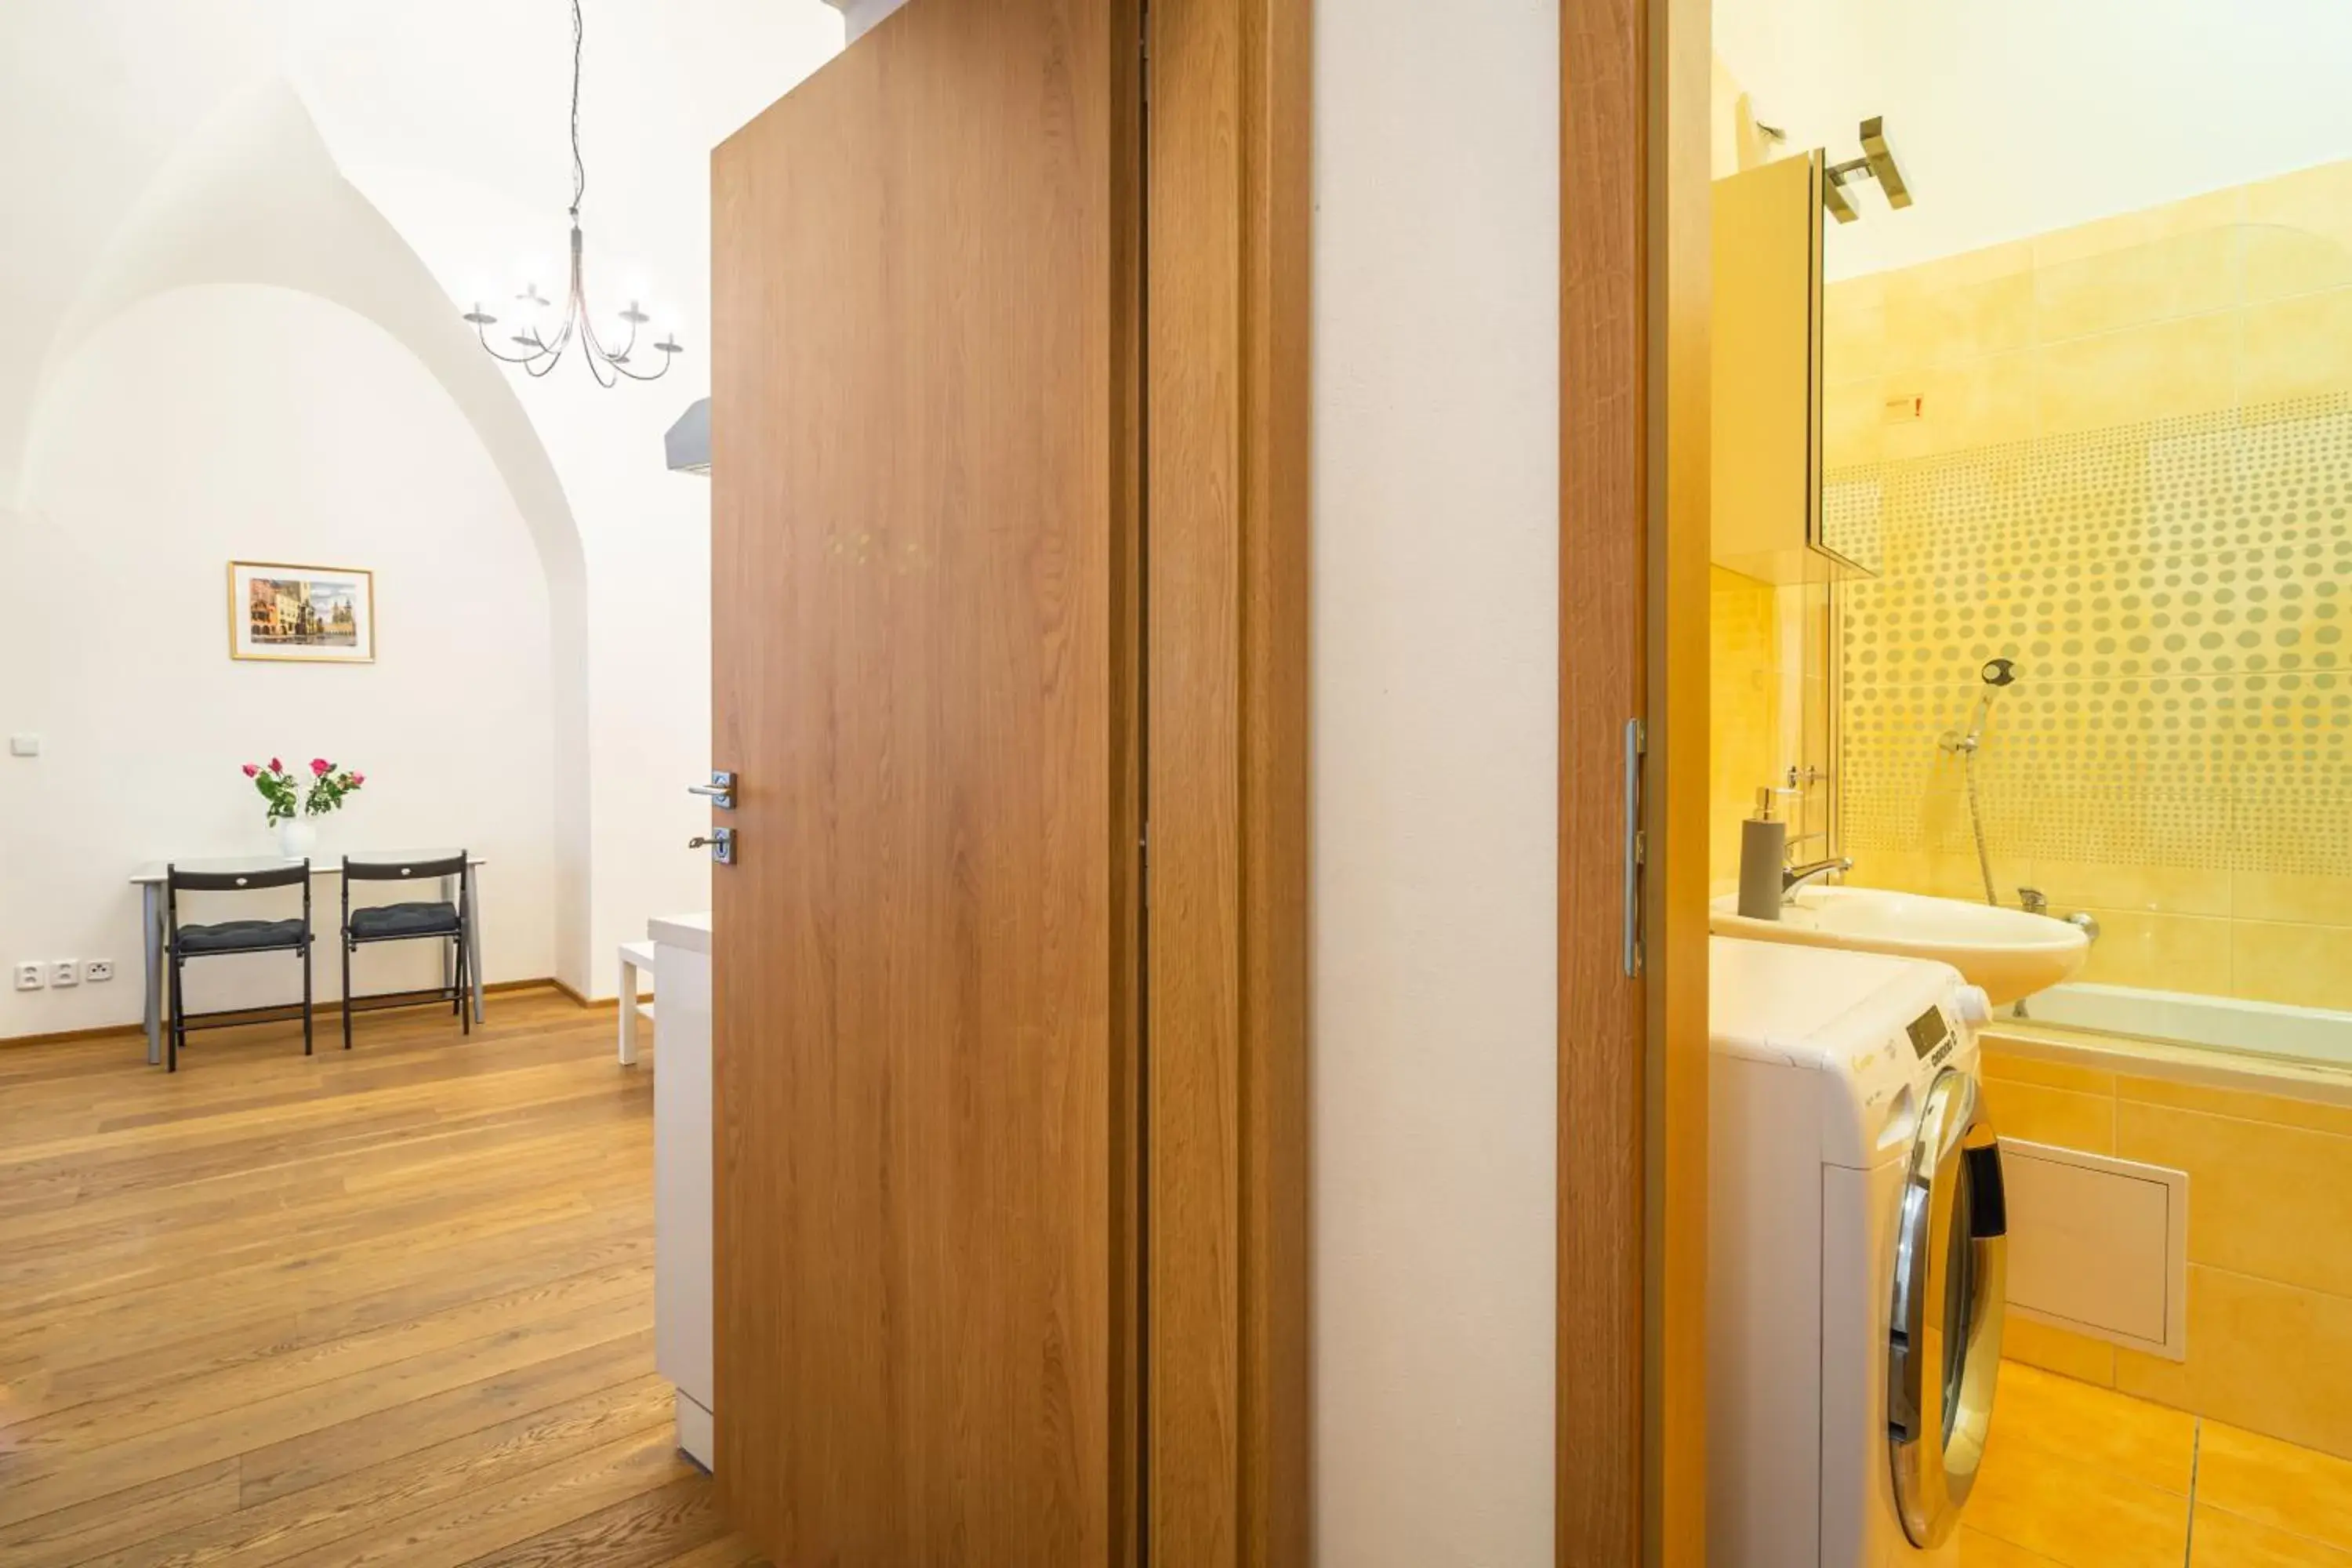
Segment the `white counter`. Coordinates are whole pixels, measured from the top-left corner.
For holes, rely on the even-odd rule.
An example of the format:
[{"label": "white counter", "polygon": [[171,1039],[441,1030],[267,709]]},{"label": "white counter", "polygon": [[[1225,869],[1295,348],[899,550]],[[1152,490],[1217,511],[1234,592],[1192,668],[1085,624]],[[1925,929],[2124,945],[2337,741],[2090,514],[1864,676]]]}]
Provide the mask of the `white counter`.
[{"label": "white counter", "polygon": [[651,919],[647,931],[656,948],[655,984],[658,1022],[655,1062],[656,1330],[657,1371],[675,1385],[679,1448],[708,1469],[713,1464],[713,1155],[711,920],[707,912]]},{"label": "white counter", "polygon": [[709,955],[711,950],[712,917],[709,911],[699,913],[656,917],[647,922],[648,936],[658,945],[666,945]]}]

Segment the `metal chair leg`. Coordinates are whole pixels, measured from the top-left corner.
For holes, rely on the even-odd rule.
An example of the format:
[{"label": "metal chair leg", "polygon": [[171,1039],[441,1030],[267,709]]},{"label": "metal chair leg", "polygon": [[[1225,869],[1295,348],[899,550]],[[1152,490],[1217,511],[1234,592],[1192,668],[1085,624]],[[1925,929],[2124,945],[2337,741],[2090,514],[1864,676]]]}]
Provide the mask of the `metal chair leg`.
[{"label": "metal chair leg", "polygon": [[184,1005],[180,957],[175,952],[171,957],[170,991],[170,1015],[167,1047],[167,1071],[176,1073],[177,1058],[184,1033]]},{"label": "metal chair leg", "polygon": [[468,964],[466,945],[461,939],[457,943],[456,999],[461,1021],[461,1035],[469,1036],[472,1018],[471,1009],[468,1004]]},{"label": "metal chair leg", "polygon": [[306,1058],[311,1056],[314,1050],[313,1029],[314,989],[311,948],[307,939],[297,952],[303,972],[303,1004],[304,1048]]},{"label": "metal chair leg", "polygon": [[352,1016],[353,1000],[352,982],[352,945],[347,935],[339,943],[341,958],[341,1025],[343,1047],[347,1052],[352,1048]]}]

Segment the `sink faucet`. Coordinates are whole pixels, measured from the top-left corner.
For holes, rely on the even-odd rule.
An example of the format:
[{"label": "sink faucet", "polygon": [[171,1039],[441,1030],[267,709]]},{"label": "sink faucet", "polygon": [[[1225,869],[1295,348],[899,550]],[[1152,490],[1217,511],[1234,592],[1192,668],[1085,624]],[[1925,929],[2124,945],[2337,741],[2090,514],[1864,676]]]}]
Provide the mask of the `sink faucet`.
[{"label": "sink faucet", "polygon": [[1852,871],[1853,864],[1851,858],[1831,858],[1801,866],[1784,868],[1782,875],[1782,893],[1784,900],[1806,882],[1834,874],[1841,875]]}]

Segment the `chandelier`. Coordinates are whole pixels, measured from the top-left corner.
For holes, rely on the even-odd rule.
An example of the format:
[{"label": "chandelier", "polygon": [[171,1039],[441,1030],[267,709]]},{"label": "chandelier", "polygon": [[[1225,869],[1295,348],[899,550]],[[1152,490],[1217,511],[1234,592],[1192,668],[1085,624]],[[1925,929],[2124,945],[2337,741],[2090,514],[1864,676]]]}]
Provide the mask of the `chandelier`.
[{"label": "chandelier", "polygon": [[572,0],[573,63],[570,132],[574,179],[570,213],[569,287],[560,317],[551,321],[543,314],[554,307],[533,279],[514,298],[527,320],[507,338],[518,352],[504,352],[491,342],[487,330],[499,321],[477,300],[462,320],[474,326],[484,351],[504,363],[521,365],[533,378],[547,376],[576,342],[593,378],[608,389],[622,378],[650,382],[665,374],[682,348],[672,331],[649,346],[662,355],[659,368],[646,372],[633,363],[641,330],[652,320],[635,299],[617,316],[627,327],[627,339],[616,348],[607,347],[592,320],[584,287],[583,237],[579,219],[587,180],[580,149],[580,107],[583,25],[580,0]]}]

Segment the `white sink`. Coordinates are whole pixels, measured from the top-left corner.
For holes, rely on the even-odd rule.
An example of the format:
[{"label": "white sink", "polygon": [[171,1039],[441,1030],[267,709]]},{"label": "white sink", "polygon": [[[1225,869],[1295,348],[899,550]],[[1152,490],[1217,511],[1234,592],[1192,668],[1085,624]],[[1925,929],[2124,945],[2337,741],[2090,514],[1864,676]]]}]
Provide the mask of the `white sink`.
[{"label": "white sink", "polygon": [[2004,1005],[2065,981],[2081,970],[2089,956],[2089,939],[2080,928],[2049,917],[1978,903],[1865,888],[1810,886],[1792,896],[1777,922],[1739,916],[1736,894],[1716,900],[1711,906],[1711,929],[1717,935],[1940,960],[1958,969],[1968,982],[1986,990],[1993,1005]]}]

